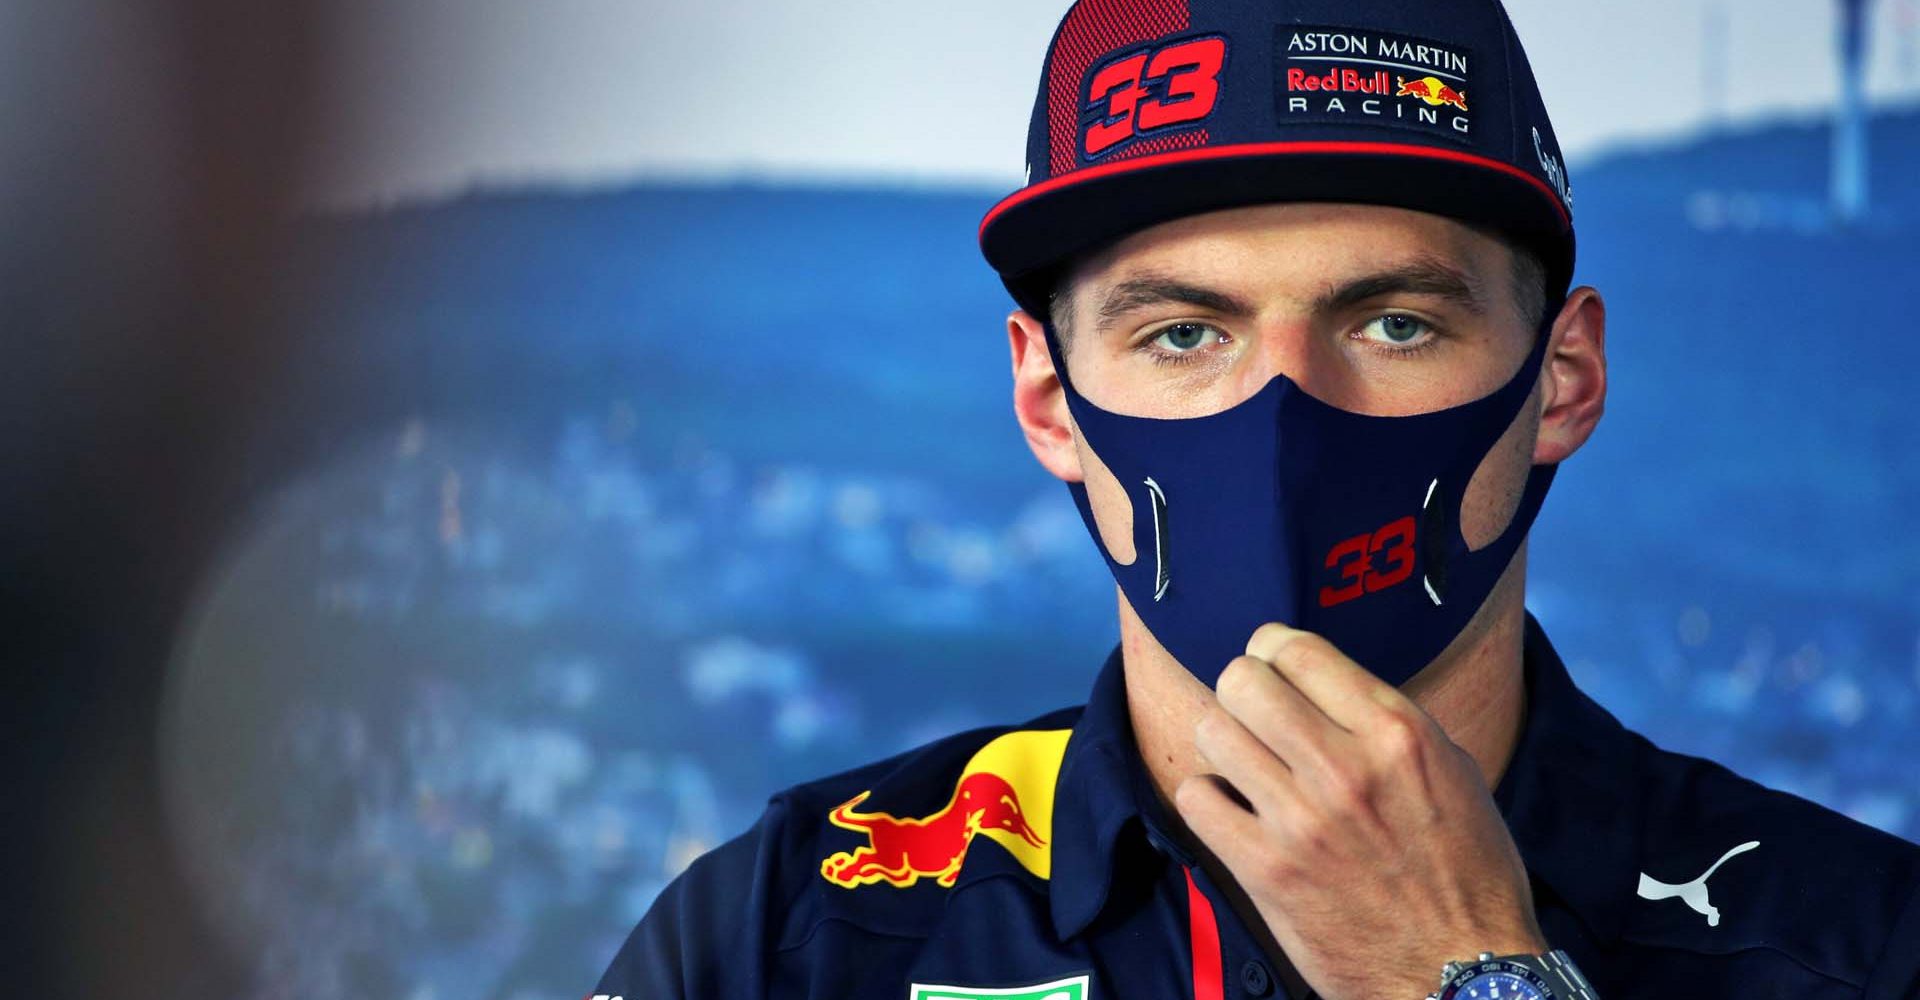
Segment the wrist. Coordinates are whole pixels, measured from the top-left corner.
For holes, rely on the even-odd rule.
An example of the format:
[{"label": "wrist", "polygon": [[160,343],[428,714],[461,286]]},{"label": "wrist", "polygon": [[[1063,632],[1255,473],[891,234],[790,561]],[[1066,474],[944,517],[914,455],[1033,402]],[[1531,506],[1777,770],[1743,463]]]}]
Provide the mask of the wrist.
[{"label": "wrist", "polygon": [[1489,932],[1483,929],[1476,933],[1449,936],[1450,943],[1439,958],[1441,964],[1470,962],[1475,956],[1489,952],[1496,956],[1545,954],[1553,948],[1537,928],[1522,928],[1505,931]]},{"label": "wrist", "polygon": [[1497,955],[1520,954],[1539,955],[1552,950],[1551,944],[1538,932],[1518,935],[1512,938],[1496,940],[1493,946],[1487,946],[1462,952],[1462,954],[1477,954],[1481,951],[1492,951]]},{"label": "wrist", "polygon": [[1539,955],[1550,951],[1552,947],[1530,912],[1515,913],[1516,922],[1508,926],[1489,930],[1484,927],[1476,938],[1458,937],[1458,942],[1467,945],[1448,957],[1456,959],[1473,956],[1491,950],[1496,956],[1518,954]]}]

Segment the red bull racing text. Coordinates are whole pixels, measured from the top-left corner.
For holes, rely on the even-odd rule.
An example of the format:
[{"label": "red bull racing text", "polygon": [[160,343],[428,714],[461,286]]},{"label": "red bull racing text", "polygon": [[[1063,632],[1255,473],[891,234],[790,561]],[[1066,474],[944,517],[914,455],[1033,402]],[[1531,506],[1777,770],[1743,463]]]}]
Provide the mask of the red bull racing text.
[{"label": "red bull racing text", "polygon": [[1372,125],[1395,125],[1470,142],[1472,126],[1467,95],[1470,54],[1460,47],[1436,41],[1369,31],[1299,25],[1282,27],[1276,34],[1276,110],[1283,119],[1334,122],[1356,120]]}]

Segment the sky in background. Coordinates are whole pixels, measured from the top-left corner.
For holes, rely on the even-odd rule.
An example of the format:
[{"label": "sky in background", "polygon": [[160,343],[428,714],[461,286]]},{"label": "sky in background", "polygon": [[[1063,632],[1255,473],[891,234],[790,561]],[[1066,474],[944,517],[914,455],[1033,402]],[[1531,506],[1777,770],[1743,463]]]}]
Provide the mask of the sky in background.
[{"label": "sky in background", "polygon": [[[1031,0],[970,0],[966,4],[861,0],[704,0],[698,3],[627,0],[342,0],[325,43],[331,70],[319,141],[305,188],[312,203],[341,208],[441,197],[479,186],[616,183],[647,176],[750,176],[1013,187],[1019,182],[1025,132],[1044,48],[1066,4]],[[1674,135],[1710,121],[1812,113],[1831,104],[1836,91],[1836,0],[1512,0],[1508,4],[1570,158],[1576,162],[1613,143]],[[1920,93],[1914,46],[1917,0],[1873,0],[1868,93],[1882,102]],[[1724,37],[1724,97],[1714,101],[1704,43],[1717,22]],[[931,117],[947,141],[926,143]]]}]

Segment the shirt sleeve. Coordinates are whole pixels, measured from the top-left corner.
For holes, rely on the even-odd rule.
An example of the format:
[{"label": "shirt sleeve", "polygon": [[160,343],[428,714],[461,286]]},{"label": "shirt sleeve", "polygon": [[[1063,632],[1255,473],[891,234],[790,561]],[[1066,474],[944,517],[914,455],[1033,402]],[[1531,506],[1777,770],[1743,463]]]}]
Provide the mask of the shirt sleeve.
[{"label": "shirt sleeve", "polygon": [[751,999],[765,996],[768,900],[774,882],[772,850],[781,807],[773,804],[749,830],[700,857],[662,891],[616,955],[593,994],[630,1000],[668,1000],[716,997]]},{"label": "shirt sleeve", "polygon": [[1890,934],[1886,945],[1864,993],[1864,1000],[1912,1000],[1920,997],[1920,888],[1916,888]]}]

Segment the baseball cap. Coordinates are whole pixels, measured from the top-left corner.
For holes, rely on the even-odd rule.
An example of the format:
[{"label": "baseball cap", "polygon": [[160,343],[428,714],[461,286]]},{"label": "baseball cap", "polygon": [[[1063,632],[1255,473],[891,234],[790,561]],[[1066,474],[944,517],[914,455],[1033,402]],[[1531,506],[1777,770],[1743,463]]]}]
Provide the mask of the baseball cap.
[{"label": "baseball cap", "polygon": [[1027,136],[1026,183],[989,209],[978,230],[982,252],[1020,306],[1041,317],[1058,271],[1071,257],[1156,223],[1203,212],[1273,201],[1357,202],[1417,209],[1494,229],[1535,251],[1546,267],[1549,294],[1564,295],[1573,271],[1572,193],[1559,147],[1524,51],[1498,0],[1080,0],[1066,12],[1048,47]]}]

